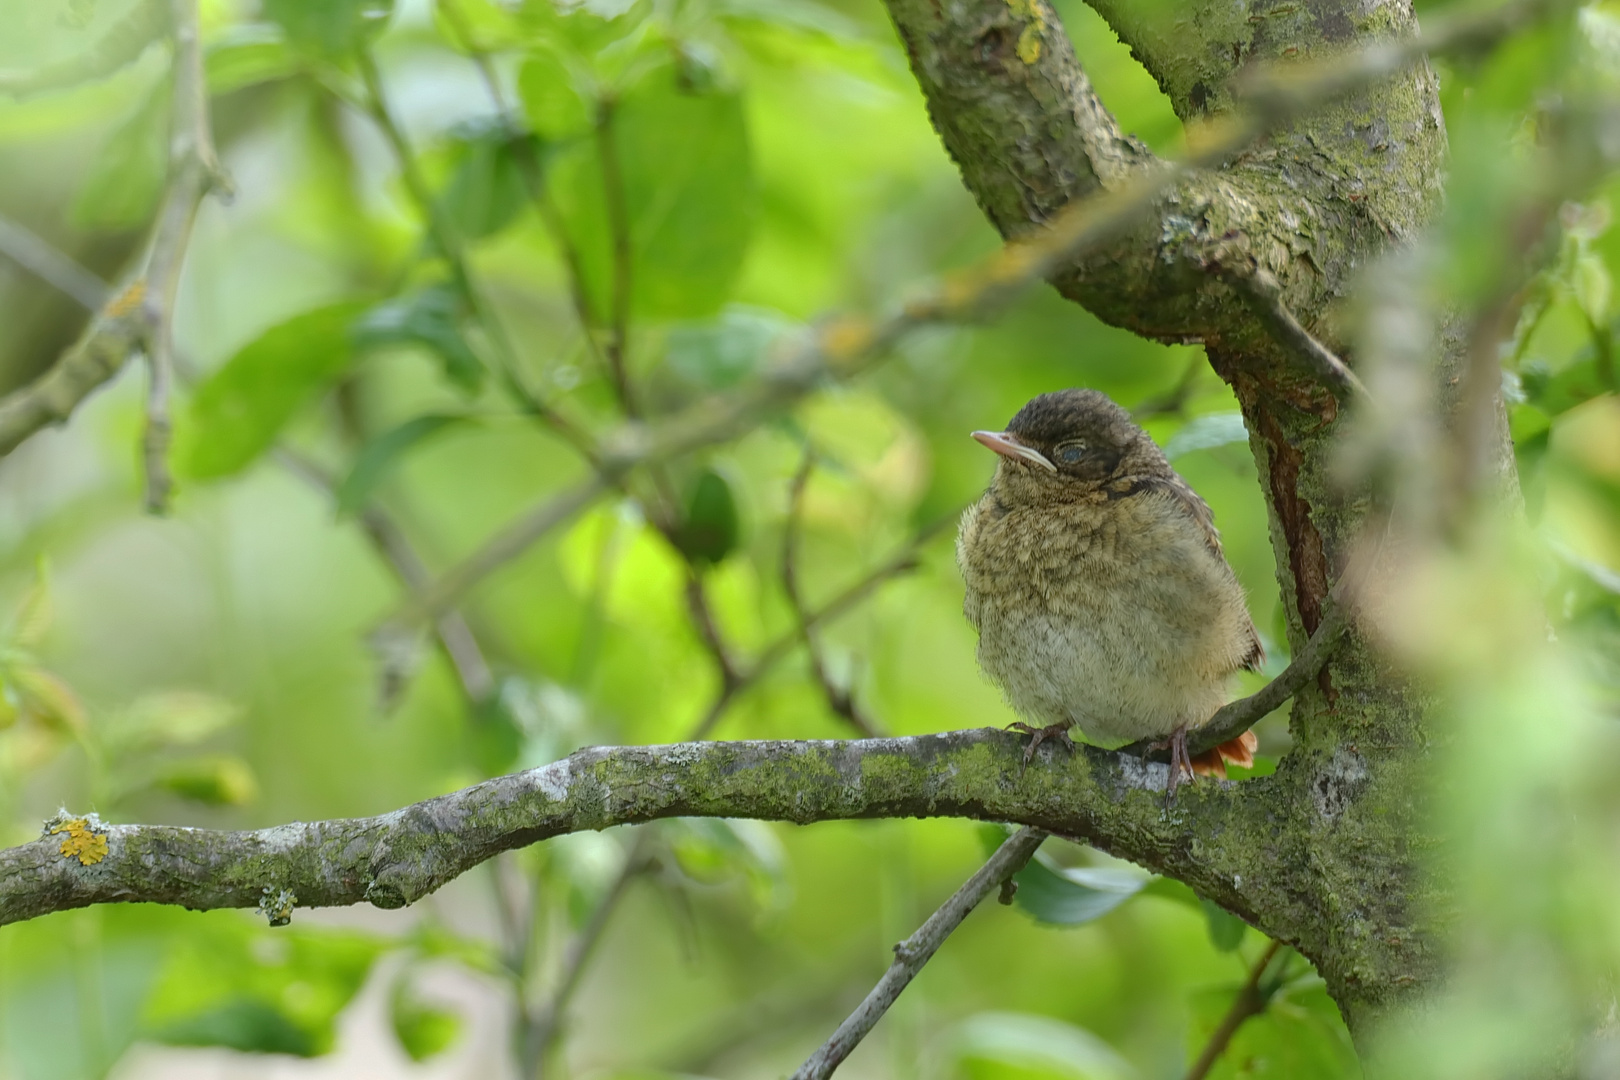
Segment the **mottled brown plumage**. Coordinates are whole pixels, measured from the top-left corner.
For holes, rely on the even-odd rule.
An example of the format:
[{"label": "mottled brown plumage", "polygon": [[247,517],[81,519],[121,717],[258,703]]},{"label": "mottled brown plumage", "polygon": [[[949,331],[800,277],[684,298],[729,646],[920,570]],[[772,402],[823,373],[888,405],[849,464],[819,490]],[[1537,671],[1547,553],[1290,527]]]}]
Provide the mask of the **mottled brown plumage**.
[{"label": "mottled brown plumage", "polygon": [[1260,665],[1264,655],[1240,585],[1224,557],[1210,509],[1171,468],[1162,451],[1122,408],[1096,390],[1065,390],[1036,397],[1015,416],[1004,432],[974,432],[974,436],[1001,456],[989,490],[962,518],[956,552],[966,585],[965,613],[979,633],[978,662],[1018,713],[1041,725],[1030,747],[1075,725],[1090,739],[1112,745],[1143,738],[1172,738],[1172,750],[1185,762],[1184,733],[1205,723],[1226,700],[1230,675]]}]

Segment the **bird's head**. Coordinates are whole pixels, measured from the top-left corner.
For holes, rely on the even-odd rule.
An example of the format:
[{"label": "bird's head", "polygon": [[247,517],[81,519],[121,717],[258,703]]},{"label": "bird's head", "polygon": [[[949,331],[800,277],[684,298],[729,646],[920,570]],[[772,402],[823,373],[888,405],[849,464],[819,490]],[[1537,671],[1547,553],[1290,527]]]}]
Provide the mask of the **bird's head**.
[{"label": "bird's head", "polygon": [[1164,475],[1170,468],[1160,449],[1123,409],[1098,390],[1068,389],[1035,396],[1012,419],[1004,431],[974,431],[972,437],[1001,457],[994,482],[995,491],[1008,502],[1048,502],[1080,497],[1118,479]]}]

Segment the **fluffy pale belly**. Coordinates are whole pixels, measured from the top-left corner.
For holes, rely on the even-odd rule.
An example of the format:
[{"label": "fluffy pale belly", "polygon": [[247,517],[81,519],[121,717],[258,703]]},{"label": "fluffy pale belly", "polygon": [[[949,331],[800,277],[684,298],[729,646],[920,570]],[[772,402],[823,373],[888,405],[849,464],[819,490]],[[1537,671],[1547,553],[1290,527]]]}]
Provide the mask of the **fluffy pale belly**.
[{"label": "fluffy pale belly", "polygon": [[1198,727],[1226,701],[1227,677],[1204,663],[1197,628],[1170,625],[1148,613],[1116,610],[1095,618],[1075,618],[1031,605],[1022,610],[982,611],[978,655],[983,670],[1002,687],[1010,705],[1022,714],[1046,724],[1073,723],[1090,739],[1107,744],[1165,735],[1181,724]]}]

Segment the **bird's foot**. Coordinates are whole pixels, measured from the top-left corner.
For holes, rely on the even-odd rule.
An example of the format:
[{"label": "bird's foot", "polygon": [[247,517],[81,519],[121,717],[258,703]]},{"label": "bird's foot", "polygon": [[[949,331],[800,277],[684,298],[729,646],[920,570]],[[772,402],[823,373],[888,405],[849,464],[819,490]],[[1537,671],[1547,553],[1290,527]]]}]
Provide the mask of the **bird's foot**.
[{"label": "bird's foot", "polygon": [[1174,729],[1166,740],[1153,744],[1154,749],[1168,748],[1170,752],[1170,761],[1166,787],[1165,804],[1167,809],[1174,804],[1176,788],[1183,782],[1183,772],[1188,782],[1195,780],[1197,775],[1187,749],[1187,725],[1183,724]]},{"label": "bird's foot", "polygon": [[1021,770],[1026,769],[1039,745],[1049,739],[1056,741],[1072,753],[1077,749],[1067,731],[1072,725],[1068,723],[1060,723],[1038,728],[1020,721],[1008,725],[1008,730],[1014,730],[1032,737],[1025,749]]}]

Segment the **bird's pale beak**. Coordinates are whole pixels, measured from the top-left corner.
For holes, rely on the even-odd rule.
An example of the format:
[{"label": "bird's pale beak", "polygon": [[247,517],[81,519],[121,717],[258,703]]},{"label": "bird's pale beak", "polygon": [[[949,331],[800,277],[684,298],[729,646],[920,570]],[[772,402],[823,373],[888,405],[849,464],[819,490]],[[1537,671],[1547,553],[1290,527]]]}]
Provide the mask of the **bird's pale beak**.
[{"label": "bird's pale beak", "polygon": [[972,432],[972,438],[999,455],[1012,459],[1020,460],[1051,472],[1057,472],[1056,466],[1038,451],[1021,443],[1013,436],[1005,432],[996,432],[980,430]]}]

